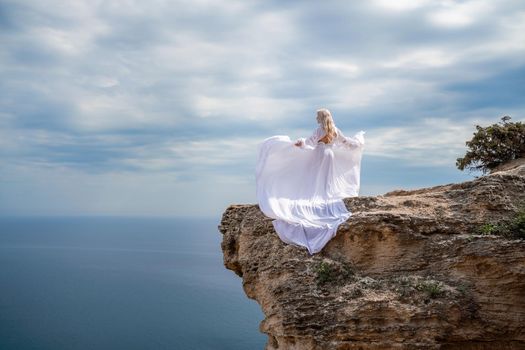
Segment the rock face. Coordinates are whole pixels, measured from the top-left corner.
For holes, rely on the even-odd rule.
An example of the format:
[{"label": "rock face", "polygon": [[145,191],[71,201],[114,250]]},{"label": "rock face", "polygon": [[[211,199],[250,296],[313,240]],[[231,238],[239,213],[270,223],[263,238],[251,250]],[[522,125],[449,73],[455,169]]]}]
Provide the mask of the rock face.
[{"label": "rock face", "polygon": [[267,349],[463,349],[525,349],[525,240],[478,233],[481,225],[500,222],[514,216],[525,199],[525,164],[518,161],[515,167],[498,171],[472,181],[407,191],[398,190],[377,196],[365,196],[345,199],[346,206],[353,214],[347,222],[340,226],[337,234],[320,253],[310,257],[305,248],[285,244],[277,236],[270,221],[255,205],[232,205],[224,212],[219,229],[223,236],[222,246],[225,266],[241,277],[247,297],[257,300],[265,315],[259,329],[268,335]]}]

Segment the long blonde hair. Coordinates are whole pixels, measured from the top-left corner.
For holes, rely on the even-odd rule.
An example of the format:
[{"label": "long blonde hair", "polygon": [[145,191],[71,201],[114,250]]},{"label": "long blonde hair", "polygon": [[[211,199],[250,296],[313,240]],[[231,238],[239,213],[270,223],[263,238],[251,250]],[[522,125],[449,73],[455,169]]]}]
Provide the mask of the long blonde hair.
[{"label": "long blonde hair", "polygon": [[325,132],[327,136],[326,136],[328,144],[329,143],[331,143],[333,139],[335,139],[337,135],[335,124],[333,120],[333,118],[330,111],[329,110],[325,108],[320,108],[322,109],[317,110],[317,120]]}]

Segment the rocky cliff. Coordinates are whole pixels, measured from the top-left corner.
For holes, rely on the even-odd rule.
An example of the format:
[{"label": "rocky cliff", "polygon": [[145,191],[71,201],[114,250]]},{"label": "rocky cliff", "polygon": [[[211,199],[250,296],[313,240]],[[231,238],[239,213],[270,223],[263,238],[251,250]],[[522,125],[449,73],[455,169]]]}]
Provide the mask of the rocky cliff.
[{"label": "rocky cliff", "polygon": [[269,219],[260,211],[257,205],[232,205],[224,212],[219,229],[223,236],[222,246],[225,266],[241,277],[246,295],[259,303],[265,315],[259,329],[268,335],[267,350],[276,349],[525,349],[525,239],[491,234],[492,228],[515,217],[525,198],[525,161],[518,162],[472,181],[412,190],[398,190],[377,196],[365,196],[345,199],[346,206],[354,214],[339,229],[336,236],[320,253],[310,257],[305,249],[283,243],[276,234]]}]

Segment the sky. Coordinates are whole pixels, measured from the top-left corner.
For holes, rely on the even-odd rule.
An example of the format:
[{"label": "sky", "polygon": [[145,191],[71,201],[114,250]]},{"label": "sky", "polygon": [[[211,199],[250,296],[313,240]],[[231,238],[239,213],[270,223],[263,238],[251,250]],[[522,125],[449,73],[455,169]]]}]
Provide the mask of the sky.
[{"label": "sky", "polygon": [[476,125],[489,126],[507,114],[515,121],[525,121],[525,4],[522,0],[432,1],[425,0],[315,1],[278,1],[194,0],[188,1],[0,0],[0,215],[105,215],[218,217],[231,204],[256,203],[255,169],[257,143],[270,136],[308,137],[317,126],[315,111],[323,107],[331,110],[336,124],[348,137],[364,129],[366,142],[362,163],[360,196],[379,195],[397,189],[412,189],[475,179],[478,174],[456,169],[455,158],[463,156]]}]

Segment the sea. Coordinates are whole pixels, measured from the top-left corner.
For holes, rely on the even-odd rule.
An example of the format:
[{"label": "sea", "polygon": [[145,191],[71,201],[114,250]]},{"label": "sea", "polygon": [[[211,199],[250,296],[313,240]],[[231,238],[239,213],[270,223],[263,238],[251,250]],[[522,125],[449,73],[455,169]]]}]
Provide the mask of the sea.
[{"label": "sea", "polygon": [[143,349],[219,350],[264,349],[267,337],[258,330],[264,316],[257,302],[248,298],[243,291],[241,278],[225,268],[220,244],[222,236],[218,229],[220,218],[93,217],[0,217],[0,349],[4,350]]}]

